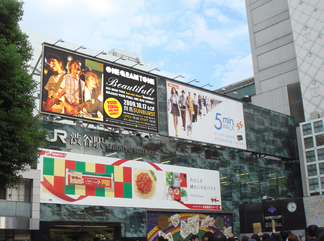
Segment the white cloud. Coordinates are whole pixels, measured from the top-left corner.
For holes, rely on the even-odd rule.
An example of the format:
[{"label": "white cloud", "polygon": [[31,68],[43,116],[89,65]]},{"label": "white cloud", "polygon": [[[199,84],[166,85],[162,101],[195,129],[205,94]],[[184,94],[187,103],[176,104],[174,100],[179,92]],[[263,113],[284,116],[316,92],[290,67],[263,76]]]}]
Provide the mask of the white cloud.
[{"label": "white cloud", "polygon": [[176,52],[181,51],[185,51],[190,49],[190,48],[189,44],[179,39],[174,39],[170,41],[167,46],[166,49],[170,51]]},{"label": "white cloud", "polygon": [[194,45],[199,44],[207,44],[211,47],[217,50],[221,50],[228,42],[228,39],[226,39],[222,32],[218,31],[220,30],[212,29],[208,28],[208,25],[206,19],[201,15],[196,14],[191,12],[187,12],[185,16],[183,16],[182,23],[189,27],[190,27],[190,31],[192,32],[193,38],[191,39],[187,39],[187,41]]},{"label": "white cloud", "polygon": [[[210,81],[211,77],[211,68],[207,71],[197,71],[197,58],[181,59],[181,56],[192,56],[197,53],[204,54],[206,58],[200,57],[200,61],[204,59],[209,62],[198,62],[203,66],[210,66],[214,57],[220,65],[213,77],[225,82],[230,79],[242,80],[243,74],[239,66],[243,65],[245,58],[233,56],[246,56],[250,49],[242,49],[249,40],[247,24],[243,18],[245,14],[244,0],[184,0],[176,1],[168,0],[164,1],[148,0],[98,0],[94,1],[84,0],[61,0],[51,1],[29,0],[24,3],[24,15],[21,27],[55,37],[63,39],[67,42],[83,45],[89,49],[102,50],[107,51],[114,48],[135,52],[143,57],[144,61],[150,61],[153,66],[163,67],[167,72],[187,72],[187,76],[194,75],[189,71],[195,71],[198,79]],[[234,64],[238,66],[231,69],[229,64]],[[245,69],[252,69],[251,65]]]},{"label": "white cloud", "polygon": [[192,9],[196,9],[200,7],[201,1],[202,0],[180,0],[180,1],[183,7],[184,6],[185,8]]},{"label": "white cloud", "polygon": [[245,0],[232,0],[228,1],[224,0],[204,0],[204,3],[209,6],[219,6],[223,8],[228,8],[235,12],[241,14],[239,15],[244,16],[246,15],[245,4]]},{"label": "white cloud", "polygon": [[215,19],[220,22],[223,23],[227,23],[231,22],[231,20],[228,16],[224,15],[220,9],[216,8],[208,8],[204,10],[204,14],[208,17],[214,19]]},{"label": "white cloud", "polygon": [[234,58],[229,59],[225,65],[216,65],[215,67],[215,71],[213,75],[213,77],[217,83],[218,86],[226,86],[242,80],[250,77],[253,76],[252,60],[251,55],[251,54],[245,57],[238,56]]}]

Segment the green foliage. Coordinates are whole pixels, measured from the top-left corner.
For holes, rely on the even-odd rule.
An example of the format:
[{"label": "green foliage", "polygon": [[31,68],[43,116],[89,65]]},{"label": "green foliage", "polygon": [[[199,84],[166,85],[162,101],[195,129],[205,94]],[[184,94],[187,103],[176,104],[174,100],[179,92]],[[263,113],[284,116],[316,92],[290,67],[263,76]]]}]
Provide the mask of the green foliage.
[{"label": "green foliage", "polygon": [[0,187],[8,187],[13,186],[19,182],[20,178],[20,173],[25,170],[31,165],[36,164],[38,147],[44,142],[46,132],[42,130],[37,120],[33,115],[33,110],[35,106],[35,102],[32,93],[36,86],[36,83],[28,73],[28,62],[32,56],[32,48],[28,40],[28,36],[21,32],[18,23],[21,19],[23,14],[22,2],[15,0],[0,0],[0,81],[1,85],[0,92]]}]

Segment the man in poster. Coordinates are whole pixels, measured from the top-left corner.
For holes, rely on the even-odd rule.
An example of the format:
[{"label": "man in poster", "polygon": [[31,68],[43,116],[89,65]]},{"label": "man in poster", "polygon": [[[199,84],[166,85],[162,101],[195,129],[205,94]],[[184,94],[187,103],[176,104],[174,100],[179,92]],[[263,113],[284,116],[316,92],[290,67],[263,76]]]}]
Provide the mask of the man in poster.
[{"label": "man in poster", "polygon": [[[50,69],[53,74],[49,79],[44,88],[45,89],[44,94],[47,90],[47,95],[46,97],[46,93],[43,99],[47,101],[43,103],[43,109],[46,111],[51,111],[57,113],[62,113],[64,108],[64,97],[57,98],[57,97],[64,88],[65,84],[65,74],[63,70],[63,62],[61,58],[58,54],[54,53],[52,53],[47,55],[47,62],[44,63],[50,68]],[[47,74],[47,71],[44,73]]]},{"label": "man in poster", "polygon": [[89,108],[88,103],[84,101],[84,91],[85,85],[84,81],[82,81],[80,77],[82,73],[81,68],[81,63],[76,60],[72,60],[68,62],[67,67],[69,74],[66,75],[65,80],[65,113],[69,115],[79,115],[83,108]]},{"label": "man in poster", "polygon": [[186,102],[185,92],[183,89],[181,92],[181,96],[179,96],[179,105],[181,114],[182,122],[182,127],[184,130],[185,132],[186,128],[186,111],[187,107]]}]

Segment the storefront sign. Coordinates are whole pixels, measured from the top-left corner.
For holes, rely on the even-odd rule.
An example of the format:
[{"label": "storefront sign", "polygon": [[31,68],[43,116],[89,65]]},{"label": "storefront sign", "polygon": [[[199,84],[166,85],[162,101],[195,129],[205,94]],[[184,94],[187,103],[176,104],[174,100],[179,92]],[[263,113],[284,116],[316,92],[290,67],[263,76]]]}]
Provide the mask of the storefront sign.
[{"label": "storefront sign", "polygon": [[246,149],[246,137],[244,117],[243,106],[241,102],[212,93],[207,91],[173,82],[167,82],[168,119],[168,130],[169,136],[218,145],[241,149]]},{"label": "storefront sign", "polygon": [[44,149],[40,153],[38,168],[41,172],[41,203],[73,204],[106,206],[108,202],[110,206],[140,207],[151,208],[211,210],[222,210],[220,189],[219,172],[207,170],[143,162],[105,157],[94,156],[49,150]]},{"label": "storefront sign", "polygon": [[132,130],[140,130],[152,133],[158,133],[157,82],[157,77],[148,73],[136,70],[81,54],[56,47],[50,46],[43,44],[43,60],[41,98],[41,113],[60,115],[67,118],[88,120],[88,122],[101,123],[107,124],[111,126],[122,127]]}]

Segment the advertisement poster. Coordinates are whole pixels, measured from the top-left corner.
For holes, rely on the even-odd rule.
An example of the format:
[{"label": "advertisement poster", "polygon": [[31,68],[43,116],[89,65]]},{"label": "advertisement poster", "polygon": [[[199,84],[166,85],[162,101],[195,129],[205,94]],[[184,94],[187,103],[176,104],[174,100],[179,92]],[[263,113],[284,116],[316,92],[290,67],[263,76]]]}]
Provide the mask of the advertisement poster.
[{"label": "advertisement poster", "polygon": [[244,117],[243,106],[241,102],[226,98],[216,94],[196,88],[174,82],[167,82],[168,119],[168,133],[170,137],[180,138],[235,148],[242,149],[247,149]]},{"label": "advertisement poster", "polygon": [[199,240],[203,240],[202,237],[206,232],[220,232],[224,233],[226,237],[233,237],[233,215],[230,213],[214,213],[210,212],[206,213],[188,212],[171,212],[151,211],[147,211],[147,241],[153,241],[157,240],[161,236],[170,241],[185,240],[189,240],[193,235],[197,235],[199,238]]},{"label": "advertisement poster", "polygon": [[158,133],[157,83],[157,78],[151,74],[105,61],[96,59],[92,57],[54,47],[43,45],[43,53],[41,98],[41,112],[43,113],[59,115],[67,118],[82,119],[87,121],[107,124],[111,126],[122,127],[133,130],[140,130],[153,133]]},{"label": "advertisement poster", "polygon": [[233,237],[233,215],[230,213],[214,213],[210,212],[208,213],[168,212],[152,211],[148,211],[146,220],[147,220],[147,241],[159,240],[157,238],[162,236],[170,241],[175,240],[189,240],[193,235],[197,235],[201,241],[203,235],[207,232],[215,233],[220,231],[226,235],[226,237]]},{"label": "advertisement poster", "polygon": [[315,196],[305,197],[303,198],[305,210],[306,221],[306,225],[308,226],[314,224],[318,226],[319,227],[324,227],[324,204],[323,206],[324,200],[324,195],[317,195],[319,196]]},{"label": "advertisement poster", "polygon": [[44,149],[40,153],[38,168],[41,172],[41,193],[40,198],[41,203],[73,204],[106,206],[108,202],[110,206],[176,209],[213,210],[221,210],[221,200],[219,172],[215,171],[159,164],[106,157],[102,157],[49,150]]}]

